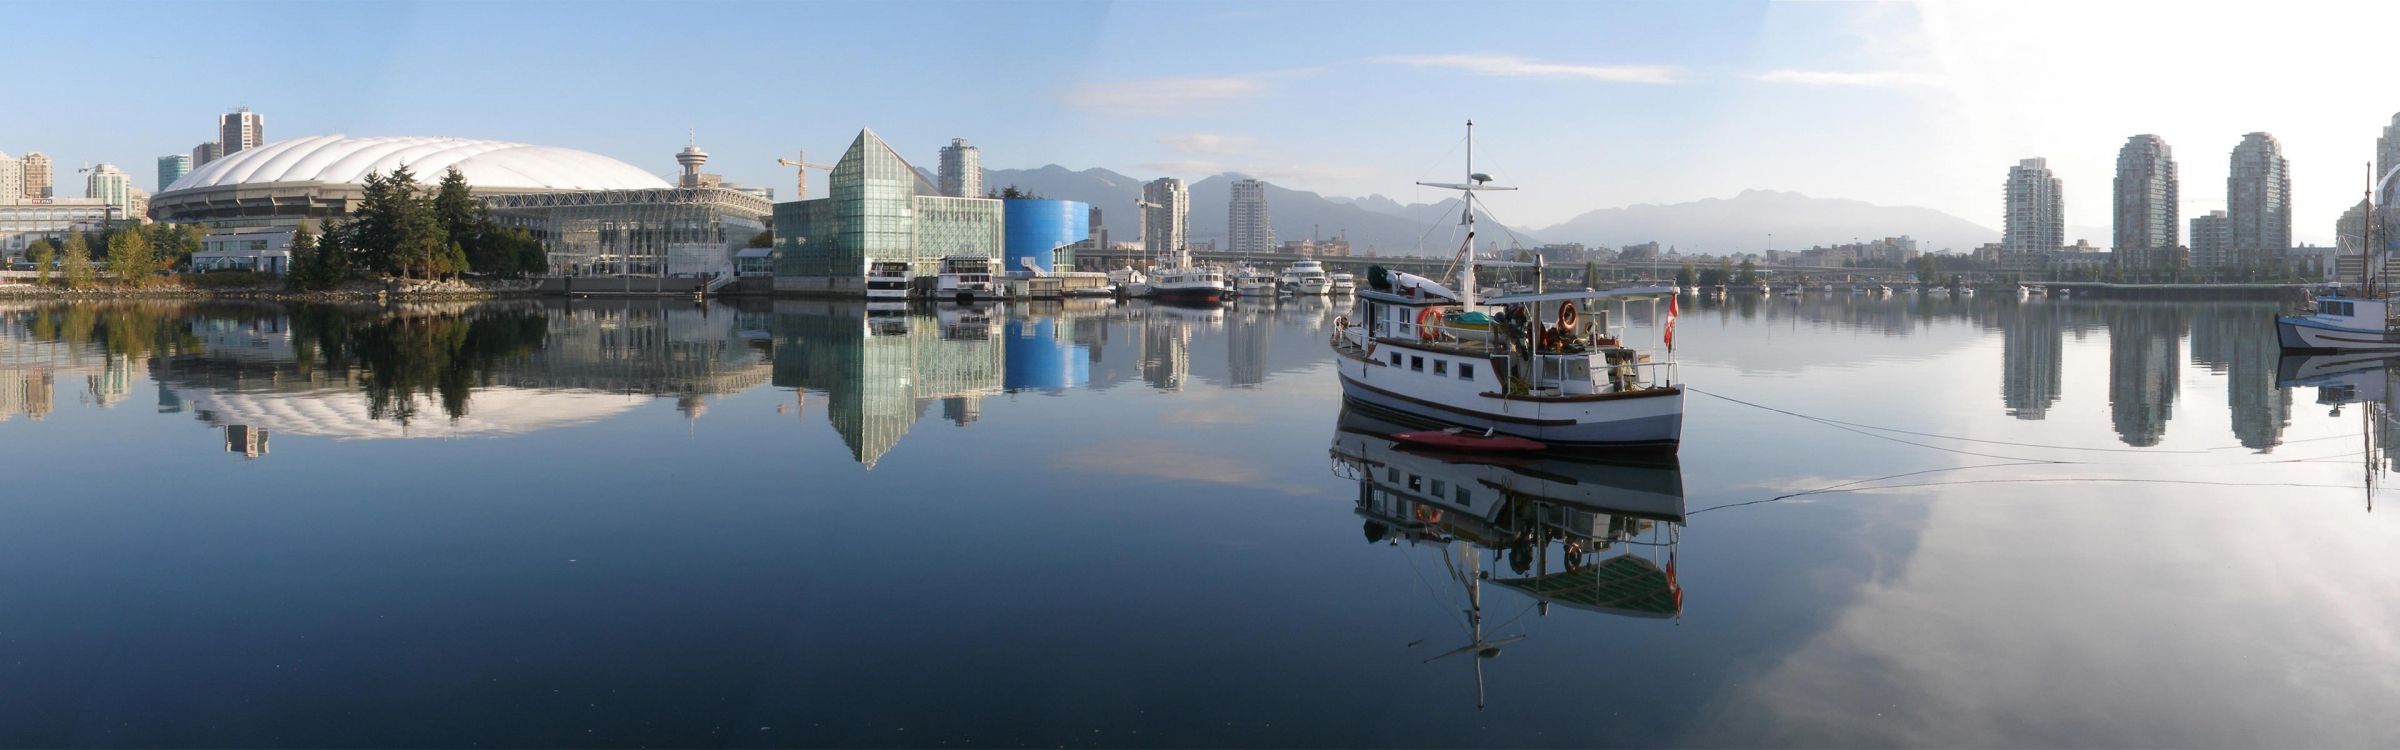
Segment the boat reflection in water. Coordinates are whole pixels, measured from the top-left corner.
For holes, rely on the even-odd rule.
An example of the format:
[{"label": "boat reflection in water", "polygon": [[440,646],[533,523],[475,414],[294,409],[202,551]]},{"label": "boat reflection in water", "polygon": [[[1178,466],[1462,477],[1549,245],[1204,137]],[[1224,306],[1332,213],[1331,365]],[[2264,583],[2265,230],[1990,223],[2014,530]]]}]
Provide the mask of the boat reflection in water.
[{"label": "boat reflection in water", "polygon": [[1683,593],[1675,574],[1675,555],[1686,513],[1680,466],[1672,459],[1639,465],[1603,463],[1548,457],[1457,455],[1401,446],[1387,437],[1408,427],[1345,408],[1330,450],[1335,474],[1358,482],[1355,511],[1364,518],[1368,543],[1435,547],[1465,597],[1465,644],[1425,659],[1431,662],[1467,654],[1474,664],[1477,707],[1484,706],[1483,660],[1498,657],[1503,647],[1527,636],[1486,634],[1482,585],[1488,582],[1528,600],[1543,617],[1556,605],[1582,611],[1642,618],[1671,618],[1681,615]]},{"label": "boat reflection in water", "polygon": [[2400,356],[2387,352],[2351,352],[2311,354],[2286,354],[2277,360],[2277,386],[2284,389],[2312,387],[2317,391],[2316,404],[2327,407],[2331,416],[2340,417],[2347,406],[2357,405],[2363,449],[2361,453],[2364,475],[2362,485],[2368,510],[2373,511],[2373,501],[2384,472],[2393,461],[2400,460],[2400,443],[2393,440],[2400,424],[2396,424],[2392,400],[2400,374]]}]

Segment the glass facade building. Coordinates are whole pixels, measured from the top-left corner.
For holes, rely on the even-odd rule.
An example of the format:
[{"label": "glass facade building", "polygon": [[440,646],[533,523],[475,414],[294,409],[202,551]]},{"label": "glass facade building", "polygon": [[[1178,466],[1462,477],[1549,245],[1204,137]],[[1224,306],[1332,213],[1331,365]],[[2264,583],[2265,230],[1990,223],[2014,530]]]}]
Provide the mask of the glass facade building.
[{"label": "glass facade building", "polygon": [[528,229],[544,246],[552,276],[693,276],[732,272],[734,255],[765,229],[771,203],[753,194],[720,187],[584,191],[478,196],[500,225]]},{"label": "glass facade building", "polygon": [[901,260],[910,262],[914,276],[935,275],[941,257],[956,255],[975,255],[998,260],[1004,247],[1004,212],[1001,200],[945,197],[871,130],[863,130],[830,173],[828,198],[775,204],[773,211],[778,247],[783,253],[777,264],[775,288],[782,291],[864,296],[864,273],[869,260]]}]

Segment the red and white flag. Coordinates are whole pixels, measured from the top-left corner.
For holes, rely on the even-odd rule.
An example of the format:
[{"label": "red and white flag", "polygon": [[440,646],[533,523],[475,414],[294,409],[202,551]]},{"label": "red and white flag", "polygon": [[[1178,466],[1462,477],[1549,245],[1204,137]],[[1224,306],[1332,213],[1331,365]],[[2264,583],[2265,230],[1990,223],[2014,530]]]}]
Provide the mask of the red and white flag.
[{"label": "red and white flag", "polygon": [[1678,296],[1670,296],[1670,302],[1664,324],[1663,331],[1664,342],[1670,352],[1673,351],[1675,326],[1679,311]]}]

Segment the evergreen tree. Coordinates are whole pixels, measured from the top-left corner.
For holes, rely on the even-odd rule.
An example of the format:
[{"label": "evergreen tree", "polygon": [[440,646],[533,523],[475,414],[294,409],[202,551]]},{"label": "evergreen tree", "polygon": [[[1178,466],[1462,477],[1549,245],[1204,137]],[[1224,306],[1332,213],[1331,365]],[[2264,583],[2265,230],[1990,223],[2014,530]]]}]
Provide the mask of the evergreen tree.
[{"label": "evergreen tree", "polygon": [[28,258],[34,263],[38,282],[45,285],[49,282],[53,263],[57,255],[57,248],[49,238],[42,238],[34,241],[28,248]]},{"label": "evergreen tree", "polygon": [[1687,262],[1681,265],[1676,274],[1677,286],[1689,289],[1695,285],[1697,278],[1696,270],[1692,264]]},{"label": "evergreen tree", "polygon": [[318,239],[311,278],[317,289],[335,289],[347,281],[351,273],[352,261],[355,251],[349,243],[350,234],[347,225],[329,225],[324,235]]},{"label": "evergreen tree", "polygon": [[455,246],[461,250],[454,259],[456,265],[449,273],[464,273],[470,270],[485,273],[503,273],[502,267],[510,265],[497,255],[489,237],[497,231],[484,206],[472,197],[469,187],[460,171],[453,168],[446,171],[433,196],[433,210],[445,236],[444,247]]},{"label": "evergreen tree", "polygon": [[91,286],[96,280],[96,271],[93,266],[89,246],[84,233],[71,233],[61,251],[61,274],[68,288],[85,288]]},{"label": "evergreen tree", "polygon": [[416,196],[414,189],[403,184],[395,204],[396,216],[392,227],[391,266],[385,270],[409,278],[433,278],[438,272],[446,256],[446,239],[428,201]]},{"label": "evergreen tree", "polygon": [[119,284],[138,287],[147,285],[154,275],[153,249],[145,233],[137,229],[129,228],[112,234],[107,243],[106,263],[108,272],[114,276]]},{"label": "evergreen tree", "polygon": [[289,266],[285,278],[286,288],[295,291],[309,291],[321,287],[315,276],[320,264],[316,257],[318,253],[316,238],[305,222],[295,229],[289,245]]}]

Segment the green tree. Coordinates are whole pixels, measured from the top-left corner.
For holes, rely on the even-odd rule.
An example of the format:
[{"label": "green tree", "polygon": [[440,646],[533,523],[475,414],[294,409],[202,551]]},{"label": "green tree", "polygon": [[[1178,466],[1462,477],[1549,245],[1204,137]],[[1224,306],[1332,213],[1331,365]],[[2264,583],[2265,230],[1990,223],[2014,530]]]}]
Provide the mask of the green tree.
[{"label": "green tree", "polygon": [[108,272],[114,276],[119,285],[138,287],[147,285],[154,276],[154,255],[152,246],[144,232],[132,229],[114,232],[108,240],[106,262]]},{"label": "green tree", "polygon": [[1676,274],[1676,282],[1679,287],[1690,288],[1696,284],[1697,276],[1694,266],[1688,262],[1681,265]]},{"label": "green tree", "polygon": [[1753,260],[1746,258],[1740,264],[1736,283],[1743,285],[1753,285],[1759,282],[1757,266]]},{"label": "green tree", "polygon": [[34,263],[38,282],[45,285],[49,282],[53,264],[57,254],[57,248],[49,238],[42,238],[34,241],[28,248],[28,258]]},{"label": "green tree", "polygon": [[774,244],[774,230],[770,227],[764,231],[751,237],[746,246],[750,248],[772,248]]},{"label": "green tree", "polygon": [[295,230],[288,246],[289,250],[288,268],[285,278],[286,288],[295,291],[311,291],[321,287],[315,276],[321,265],[316,257],[318,253],[316,237],[304,221]]},{"label": "green tree", "polygon": [[61,251],[62,257],[60,263],[62,276],[68,288],[87,288],[96,282],[97,274],[93,265],[88,243],[83,233],[74,233],[69,235]]}]

